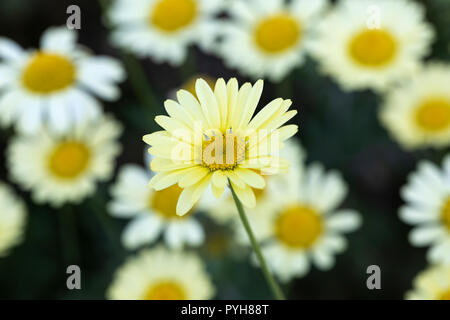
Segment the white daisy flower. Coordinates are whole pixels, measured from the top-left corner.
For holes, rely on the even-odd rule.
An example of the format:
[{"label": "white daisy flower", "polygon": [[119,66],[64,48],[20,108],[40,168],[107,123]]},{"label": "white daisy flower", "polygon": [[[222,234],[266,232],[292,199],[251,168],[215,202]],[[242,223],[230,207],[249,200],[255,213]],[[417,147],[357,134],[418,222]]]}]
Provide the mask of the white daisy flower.
[{"label": "white daisy flower", "polygon": [[8,186],[1,182],[0,183],[0,257],[7,255],[9,252],[10,248],[22,241],[24,231],[26,222],[26,208],[22,200],[18,198]]},{"label": "white daisy flower", "polygon": [[219,22],[215,21],[214,17],[218,12],[223,4],[223,0],[116,0],[109,12],[109,19],[116,28],[112,36],[112,41],[117,45],[136,54],[141,57],[150,57],[158,62],[167,62],[175,66],[182,64],[186,58],[188,46],[195,43],[199,44],[204,50],[209,50],[220,26]]},{"label": "white daisy flower", "polygon": [[214,294],[214,288],[201,260],[195,254],[178,251],[169,251],[160,246],[154,249],[141,251],[138,255],[130,259],[117,271],[114,279],[107,292],[107,298],[115,300],[203,300],[212,298]]},{"label": "white daisy flower", "polygon": [[266,227],[271,232],[271,236],[267,241],[262,243],[262,250],[270,269],[284,282],[291,280],[294,276],[304,276],[309,270],[309,259],[321,270],[328,270],[334,265],[334,254],[344,251],[346,247],[346,239],[340,234],[355,230],[360,226],[361,220],[359,214],[352,210],[343,209],[339,210],[337,208],[347,193],[347,189],[340,175],[336,172],[325,173],[320,165],[315,164],[307,167],[300,183],[293,180],[280,191],[278,196],[271,199],[279,209],[267,219],[265,219]]},{"label": "white daisy flower", "polygon": [[401,191],[402,198],[406,201],[406,205],[401,208],[399,213],[402,220],[407,223],[416,226],[409,235],[409,242],[415,246],[430,246],[428,253],[428,260],[433,263],[439,263],[450,264],[450,154],[444,158],[442,170],[432,163],[427,161],[420,162],[417,171],[410,175],[407,184]]},{"label": "white daisy flower", "polygon": [[121,149],[118,138],[122,131],[121,125],[107,115],[95,120],[77,124],[64,134],[56,134],[46,129],[42,129],[34,135],[20,135],[11,140],[7,153],[7,162],[12,179],[25,189],[32,191],[33,200],[37,203],[48,203],[55,207],[59,207],[65,203],[79,203],[87,196],[95,192],[97,182],[109,179],[113,172],[114,162]]},{"label": "white daisy flower", "polygon": [[414,289],[406,294],[406,299],[411,300],[450,300],[450,266],[432,266],[418,275],[414,281]]},{"label": "white daisy flower", "polygon": [[450,78],[450,64],[432,63],[425,67],[409,82],[398,88],[392,90],[387,96],[385,104],[381,110],[380,115],[380,119],[383,125],[389,130],[393,137],[407,149],[426,147],[442,148],[450,145],[450,92],[449,88]]},{"label": "white daisy flower", "polygon": [[273,81],[279,81],[293,69],[303,63],[307,47],[310,40],[310,35],[312,27],[326,6],[326,0],[294,0],[287,4],[282,0],[266,0],[262,3],[257,0],[246,1],[242,0],[236,0],[229,9],[232,20],[224,26],[222,43],[218,52],[229,66],[255,78],[261,78],[266,77]]},{"label": "white daisy flower", "polygon": [[319,23],[317,38],[312,45],[312,50],[324,73],[330,75],[346,90],[350,90],[371,88],[377,90],[384,90],[394,83],[412,75],[420,65],[421,59],[429,53],[434,34],[432,27],[425,20],[425,14],[423,6],[413,1],[405,0],[342,0],[337,3],[335,8]]},{"label": "white daisy flower", "polygon": [[[200,223],[189,214],[182,216],[176,215],[176,204],[182,189],[175,185],[162,190],[157,191],[147,186],[151,176],[150,172],[136,165],[125,165],[119,172],[118,180],[112,189],[113,200],[108,209],[112,216],[124,218],[132,218],[132,221],[126,227],[122,236],[122,241],[125,247],[129,249],[134,249],[142,245],[156,241],[159,236],[163,233],[166,244],[172,248],[181,248],[184,244],[195,245],[200,245],[204,240],[204,232]],[[192,209],[189,213],[193,213]]]},{"label": "white daisy flower", "polygon": [[74,123],[97,117],[101,111],[101,106],[92,94],[96,95],[106,100],[115,100],[121,95],[116,83],[124,79],[124,72],[120,63],[116,60],[108,57],[100,56],[93,57],[76,44],[77,32],[69,30],[65,27],[54,27],[46,30],[41,37],[40,50],[31,50],[25,51],[12,41],[0,36],[0,126],[7,126],[14,124],[19,131],[27,133],[36,133],[45,123],[53,130],[60,132],[66,130]]}]

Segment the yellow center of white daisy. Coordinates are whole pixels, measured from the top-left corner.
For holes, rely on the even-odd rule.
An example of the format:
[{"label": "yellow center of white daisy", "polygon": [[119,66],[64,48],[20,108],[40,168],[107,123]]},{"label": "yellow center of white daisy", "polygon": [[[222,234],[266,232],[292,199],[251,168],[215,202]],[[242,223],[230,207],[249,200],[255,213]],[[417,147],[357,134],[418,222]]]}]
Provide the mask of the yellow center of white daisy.
[{"label": "yellow center of white daisy", "polygon": [[169,280],[170,281],[162,281],[150,286],[144,295],[144,300],[186,300],[186,294],[184,289],[177,283]]},{"label": "yellow center of white daisy", "polygon": [[352,58],[358,63],[366,67],[382,67],[392,61],[396,54],[397,50],[397,44],[395,38],[387,31],[379,29],[372,30],[364,30],[352,38],[349,45],[349,51]]},{"label": "yellow center of white daisy", "polygon": [[64,179],[72,179],[77,177],[87,169],[91,155],[89,148],[83,143],[75,141],[66,141],[56,146],[49,156],[49,169],[51,173],[57,177]]},{"label": "yellow center of white daisy", "polygon": [[182,219],[187,217],[191,213],[193,209],[192,209],[184,215],[182,216],[177,215],[176,212],[177,201],[183,189],[181,189],[176,183],[168,188],[157,191],[150,197],[149,202],[149,207],[155,211],[163,217],[167,219]]},{"label": "yellow center of white daisy", "polygon": [[279,215],[275,224],[275,231],[276,235],[280,241],[289,247],[296,248],[307,248],[311,247],[321,234],[323,229],[323,224],[322,219],[317,211],[309,207],[300,205],[295,205],[288,208]]},{"label": "yellow center of white daisy", "polygon": [[444,293],[441,293],[438,299],[439,300],[450,300],[450,289],[447,289],[449,290],[442,292]]},{"label": "yellow center of white daisy", "polygon": [[442,208],[441,214],[442,220],[444,224],[450,232],[450,197],[449,197],[444,204],[444,205]]},{"label": "yellow center of white daisy", "polygon": [[197,15],[197,4],[195,0],[159,0],[156,4],[151,13],[149,19],[150,24],[165,32],[175,32],[191,24]]},{"label": "yellow center of white daisy", "polygon": [[254,34],[256,44],[264,51],[271,54],[279,53],[292,47],[300,40],[302,28],[301,26],[294,18],[287,14],[280,14],[278,15],[272,16],[259,22],[255,29]]},{"label": "yellow center of white daisy", "polygon": [[202,165],[212,171],[221,170],[232,170],[240,163],[245,160],[246,152],[246,144],[242,139],[233,133],[229,132],[224,134],[220,133],[215,133],[210,137],[205,135],[202,144]]},{"label": "yellow center of white daisy", "polygon": [[65,57],[61,55],[50,53],[38,52],[40,53],[35,54],[29,63],[25,68],[22,75],[22,83],[29,91],[40,94],[48,94],[65,89],[73,85],[76,79],[76,69],[73,63]]},{"label": "yellow center of white daisy", "polygon": [[443,98],[430,98],[418,106],[416,113],[416,121],[419,127],[426,131],[436,133],[443,130],[449,128],[450,124],[450,100]]}]

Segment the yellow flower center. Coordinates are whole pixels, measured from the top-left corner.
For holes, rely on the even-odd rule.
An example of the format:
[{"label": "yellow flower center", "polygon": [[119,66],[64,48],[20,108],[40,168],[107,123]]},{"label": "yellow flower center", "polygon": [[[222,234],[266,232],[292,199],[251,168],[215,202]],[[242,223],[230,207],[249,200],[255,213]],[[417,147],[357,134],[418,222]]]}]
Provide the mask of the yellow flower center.
[{"label": "yellow flower center", "polygon": [[90,151],[86,145],[82,143],[74,141],[67,141],[58,145],[51,153],[49,159],[49,169],[51,173],[60,178],[67,179],[72,179],[77,177],[87,169],[90,158]]},{"label": "yellow flower center", "polygon": [[150,24],[155,26],[165,32],[174,32],[187,26],[193,22],[197,14],[197,4],[195,0],[159,0],[156,4],[151,13],[149,18]]},{"label": "yellow flower center", "polygon": [[279,53],[294,46],[300,39],[302,28],[297,21],[287,14],[279,14],[266,19],[260,22],[256,27],[254,36],[257,45],[264,51],[271,54]]},{"label": "yellow flower center", "polygon": [[308,207],[300,205],[294,205],[282,212],[277,219],[275,225],[277,238],[286,245],[293,248],[309,248],[318,238],[322,232],[323,228],[322,220],[318,212]]},{"label": "yellow flower center", "polygon": [[395,57],[397,50],[397,46],[395,38],[388,32],[383,30],[364,30],[356,35],[351,41],[349,45],[350,56],[358,63],[366,67],[381,67],[386,65]]},{"label": "yellow flower center", "polygon": [[212,171],[221,170],[232,170],[240,163],[245,160],[246,150],[245,142],[236,135],[228,132],[225,135],[216,133],[210,138],[203,140],[202,147],[202,165]]},{"label": "yellow flower center", "polygon": [[419,127],[426,131],[435,133],[449,128],[450,124],[450,100],[443,98],[433,98],[427,100],[418,107],[416,113],[416,121]]},{"label": "yellow flower center", "polygon": [[186,300],[186,294],[184,289],[180,285],[173,281],[163,281],[151,286],[146,292],[144,296],[144,300]]},{"label": "yellow flower center", "polygon": [[176,212],[177,201],[183,189],[182,189],[176,184],[164,189],[154,192],[153,196],[149,199],[149,207],[156,211],[160,215],[167,219],[182,219],[187,217],[193,210],[192,208],[189,212],[182,216],[177,215]]},{"label": "yellow flower center", "polygon": [[23,85],[30,91],[40,94],[47,94],[67,88],[75,83],[76,69],[73,63],[63,56],[56,54],[38,52],[32,59],[23,71],[22,80]]},{"label": "yellow flower center", "polygon": [[439,299],[440,300],[450,300],[450,289],[448,289],[448,290],[440,294]]},{"label": "yellow flower center", "polygon": [[450,197],[449,197],[444,204],[441,214],[443,223],[447,228],[450,232]]}]

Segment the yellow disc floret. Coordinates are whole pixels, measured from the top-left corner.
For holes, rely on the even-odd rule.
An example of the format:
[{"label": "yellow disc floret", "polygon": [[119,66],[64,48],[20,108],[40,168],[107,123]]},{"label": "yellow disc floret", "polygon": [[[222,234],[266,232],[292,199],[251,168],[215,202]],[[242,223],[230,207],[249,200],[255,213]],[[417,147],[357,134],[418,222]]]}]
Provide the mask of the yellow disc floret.
[{"label": "yellow disc floret", "polygon": [[296,248],[303,248],[303,249],[311,247],[321,234],[323,229],[323,225],[322,220],[318,212],[313,209],[306,206],[298,205],[293,205],[282,212],[278,217],[275,224],[275,229],[276,235],[280,241],[289,247]]},{"label": "yellow disc floret", "polygon": [[40,53],[35,54],[29,63],[25,68],[22,75],[22,82],[25,88],[32,92],[40,94],[48,94],[68,88],[74,84],[76,77],[76,69],[73,63],[65,57],[61,55],[50,53],[38,52]]},{"label": "yellow disc floret", "polygon": [[152,209],[162,216],[167,219],[177,219],[186,217],[193,211],[191,210],[186,214],[179,217],[176,213],[176,208],[178,199],[183,189],[181,189],[176,183],[168,188],[157,191],[150,197],[150,201],[149,205],[151,209]]},{"label": "yellow disc floret", "polygon": [[349,48],[349,52],[351,56],[357,63],[366,67],[381,67],[386,65],[393,60],[397,51],[397,44],[395,38],[388,31],[375,29],[373,30],[365,30],[359,33],[350,41]]},{"label": "yellow disc floret", "polygon": [[211,137],[203,140],[202,147],[202,165],[212,171],[219,170],[232,170],[240,163],[245,160],[246,152],[245,142],[235,134],[226,132],[226,134],[216,133]]},{"label": "yellow disc floret", "polygon": [[255,41],[259,48],[268,53],[273,54],[279,53],[294,46],[300,39],[301,35],[301,25],[288,14],[280,14],[271,17],[260,22],[257,26],[254,33]]},{"label": "yellow disc floret", "polygon": [[170,281],[162,281],[151,286],[146,292],[144,296],[144,300],[186,300],[186,295],[184,289],[180,285],[175,282],[168,280]]},{"label": "yellow disc floret", "polygon": [[158,0],[151,13],[149,19],[150,24],[165,32],[175,32],[191,24],[194,20],[197,14],[197,4],[195,0]]},{"label": "yellow disc floret", "polygon": [[429,132],[436,133],[449,128],[450,126],[450,102],[448,99],[438,98],[433,98],[427,100],[418,107],[416,113],[416,122],[419,127],[424,130]]},{"label": "yellow disc floret", "polygon": [[72,179],[77,177],[87,169],[91,155],[88,147],[83,143],[75,141],[67,141],[56,146],[49,156],[49,169],[52,174],[59,178],[66,179]]}]

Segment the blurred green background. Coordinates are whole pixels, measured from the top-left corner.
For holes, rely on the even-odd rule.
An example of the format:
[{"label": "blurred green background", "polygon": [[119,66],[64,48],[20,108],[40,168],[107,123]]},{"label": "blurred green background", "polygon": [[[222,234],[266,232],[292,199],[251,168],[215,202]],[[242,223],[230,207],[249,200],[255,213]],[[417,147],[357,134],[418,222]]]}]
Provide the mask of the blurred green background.
[{"label": "blurred green background", "polygon": [[[389,138],[377,120],[377,110],[383,98],[369,91],[345,93],[331,80],[320,75],[314,62],[309,59],[306,64],[293,72],[279,85],[266,81],[261,106],[278,96],[292,99],[300,114],[295,118],[300,127],[298,135],[307,153],[307,162],[318,161],[328,167],[340,170],[349,185],[349,195],[343,206],[358,210],[363,215],[363,227],[349,235],[349,249],[337,257],[337,264],[330,272],[321,272],[313,268],[306,277],[292,281],[285,289],[290,299],[402,299],[405,292],[412,287],[412,278],[426,266],[425,249],[414,248],[408,244],[407,235],[410,228],[398,219],[397,210],[402,203],[399,197],[399,190],[419,159],[439,161],[446,150],[439,152],[428,150],[412,153],[405,152]],[[131,254],[120,245],[120,233],[127,220],[112,219],[106,212],[110,183],[100,184],[97,193],[76,207],[67,206],[59,210],[33,204],[28,194],[14,188],[27,202],[29,216],[24,243],[13,249],[10,255],[0,259],[0,299],[102,299],[116,269]],[[105,110],[113,113],[127,128],[122,136],[123,152],[118,161],[117,168],[126,163],[142,164],[144,145],[140,137],[155,130],[153,116],[162,112],[162,101],[167,98],[168,93],[196,74],[228,78],[235,75],[241,82],[246,80],[234,70],[227,69],[218,58],[205,54],[193,47],[185,64],[179,68],[154,63],[149,59],[139,61],[145,77],[153,89],[155,98],[144,106],[140,106],[130,83],[130,77],[122,86],[122,97],[118,102],[104,104]],[[40,35],[47,27],[66,24],[66,7],[76,3],[81,9],[82,28],[79,33],[80,42],[99,54],[114,56],[123,60],[127,68],[135,62],[108,44],[108,30],[102,22],[102,13],[98,2],[91,0],[1,0],[0,5],[0,35],[14,40],[24,47],[37,47]],[[206,243],[199,251],[206,262],[208,270],[218,290],[217,299],[269,299],[271,296],[260,272],[250,265],[247,259],[236,254],[236,248],[226,245],[226,231],[217,228],[207,218],[201,218],[209,233]],[[420,2],[426,6],[428,20],[435,28],[437,35],[430,58],[449,62],[450,26],[450,0],[424,0]],[[69,291],[66,287],[66,266],[77,263],[82,269],[82,290]],[[380,265],[382,272],[382,290],[368,290],[366,286],[366,268],[373,264]],[[4,156],[5,147],[13,132],[2,130],[0,136],[0,180],[8,182]]]}]

